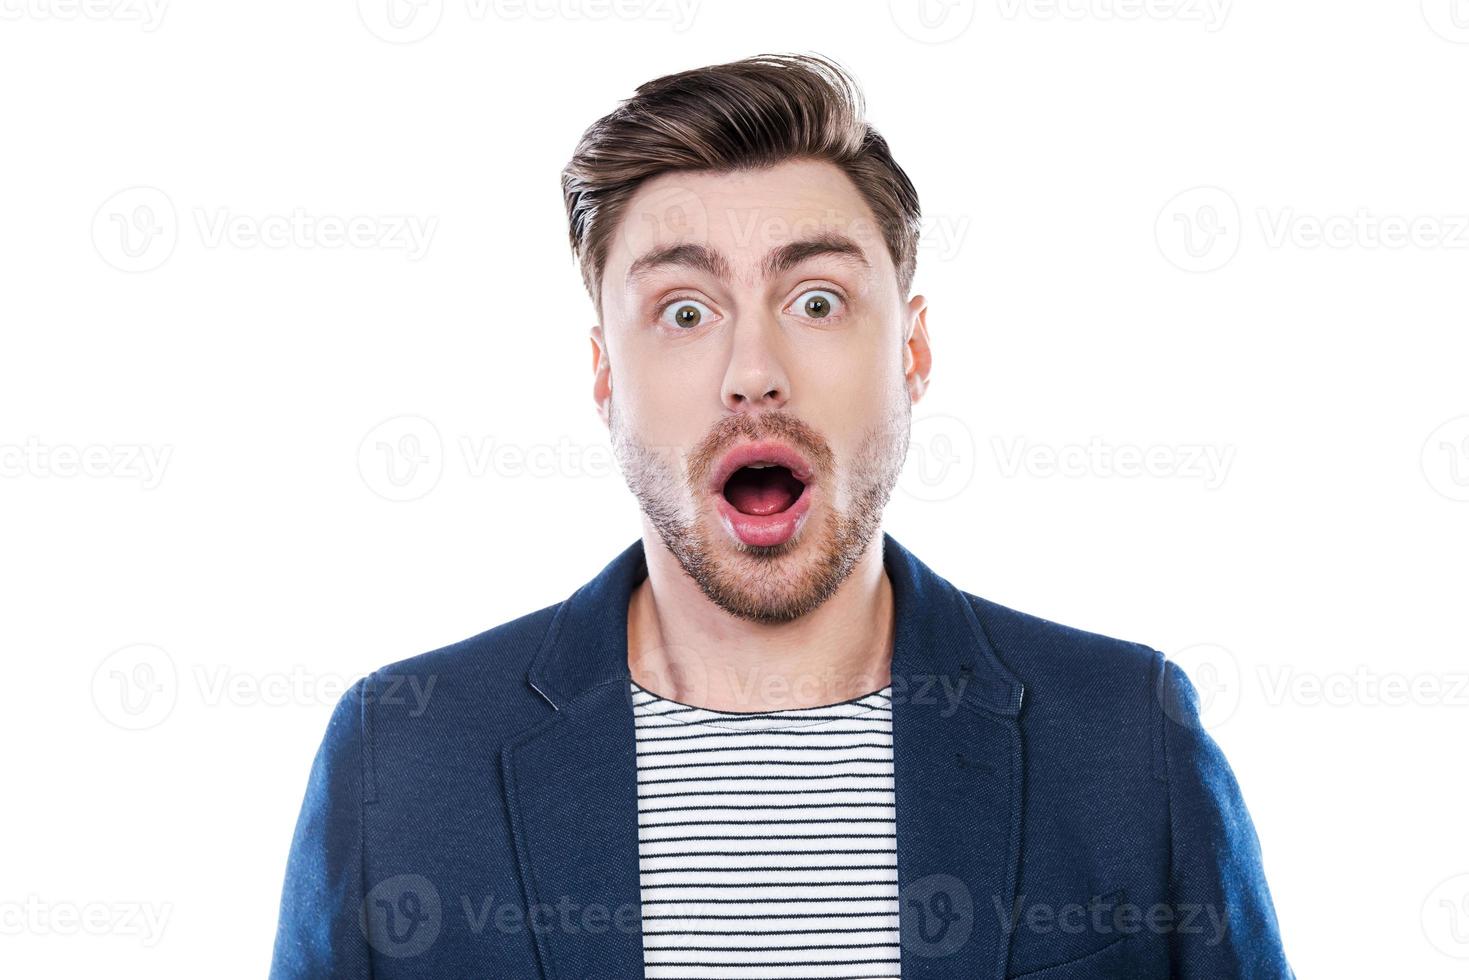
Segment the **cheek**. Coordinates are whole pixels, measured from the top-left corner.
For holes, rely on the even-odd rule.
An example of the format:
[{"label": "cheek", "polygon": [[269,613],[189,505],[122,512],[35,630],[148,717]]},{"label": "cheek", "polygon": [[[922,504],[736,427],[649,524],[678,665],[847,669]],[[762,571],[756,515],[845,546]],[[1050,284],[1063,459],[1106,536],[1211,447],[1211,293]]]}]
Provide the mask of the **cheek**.
[{"label": "cheek", "polygon": [[798,390],[797,401],[819,415],[839,431],[862,424],[868,415],[878,414],[881,407],[891,397],[894,386],[902,383],[901,351],[879,351],[875,345],[864,343],[859,345],[832,345],[820,352],[820,356],[806,358],[802,373],[804,392]]},{"label": "cheek", "polygon": [[672,464],[705,436],[717,419],[707,416],[708,399],[696,397],[692,383],[685,377],[672,377],[665,371],[625,370],[620,367],[615,371],[614,408],[619,417],[619,425],[625,426],[644,446],[659,453],[660,457]]}]

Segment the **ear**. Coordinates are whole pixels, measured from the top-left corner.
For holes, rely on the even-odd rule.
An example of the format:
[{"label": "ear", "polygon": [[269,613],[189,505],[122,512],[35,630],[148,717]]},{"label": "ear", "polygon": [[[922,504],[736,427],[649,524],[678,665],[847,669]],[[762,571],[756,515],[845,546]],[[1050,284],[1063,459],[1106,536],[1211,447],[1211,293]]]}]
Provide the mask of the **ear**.
[{"label": "ear", "polygon": [[590,336],[592,346],[594,375],[593,394],[598,413],[605,425],[610,426],[609,410],[612,387],[611,367],[607,352],[602,326],[597,324],[592,326]]},{"label": "ear", "polygon": [[921,295],[914,295],[905,308],[905,340],[903,350],[903,366],[905,378],[912,402],[916,404],[926,391],[932,365],[932,356],[926,324],[926,298]]}]

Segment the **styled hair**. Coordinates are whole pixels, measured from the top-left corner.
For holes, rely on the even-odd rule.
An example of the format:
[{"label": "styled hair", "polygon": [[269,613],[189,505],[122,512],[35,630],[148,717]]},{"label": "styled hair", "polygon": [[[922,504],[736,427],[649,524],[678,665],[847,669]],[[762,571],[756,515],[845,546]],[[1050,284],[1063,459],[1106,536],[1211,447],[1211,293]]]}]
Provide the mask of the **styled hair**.
[{"label": "styled hair", "polygon": [[724,172],[769,167],[795,158],[828,161],[846,172],[872,211],[895,266],[900,293],[906,298],[915,272],[920,223],[919,201],[913,184],[892,157],[885,139],[865,121],[863,93],[842,66],[820,55],[764,54],[729,63],[703,67],[664,76],[640,85],[632,96],[586,129],[561,176],[573,252],[589,295],[600,312],[602,279],[612,235],[627,204],[645,179],[676,170]]}]

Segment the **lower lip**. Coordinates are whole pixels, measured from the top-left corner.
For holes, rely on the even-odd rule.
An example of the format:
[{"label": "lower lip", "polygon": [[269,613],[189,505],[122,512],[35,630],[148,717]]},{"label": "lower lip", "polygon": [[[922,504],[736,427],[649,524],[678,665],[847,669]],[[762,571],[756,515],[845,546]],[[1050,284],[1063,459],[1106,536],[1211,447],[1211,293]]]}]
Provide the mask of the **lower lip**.
[{"label": "lower lip", "polygon": [[771,547],[780,545],[794,537],[806,518],[811,506],[812,488],[808,483],[794,502],[783,511],[765,516],[744,514],[738,510],[720,493],[715,496],[719,513],[727,529],[740,541],[749,546]]}]

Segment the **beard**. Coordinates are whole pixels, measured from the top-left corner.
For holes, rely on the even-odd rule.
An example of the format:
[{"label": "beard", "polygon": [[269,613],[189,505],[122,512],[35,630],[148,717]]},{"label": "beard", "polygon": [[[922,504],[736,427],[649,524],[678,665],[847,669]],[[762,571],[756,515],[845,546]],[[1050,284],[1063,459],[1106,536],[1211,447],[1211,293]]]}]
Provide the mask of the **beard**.
[{"label": "beard", "polygon": [[[767,624],[787,623],[813,611],[833,595],[849,575],[881,526],[881,517],[906,460],[911,432],[911,402],[900,385],[884,418],[864,432],[852,459],[839,473],[830,448],[816,431],[796,417],[782,412],[726,415],[686,456],[682,467],[642,442],[621,422],[614,391],[608,407],[613,450],[625,479],[646,518],[683,569],[707,598],[737,618]],[[823,490],[819,515],[814,509],[796,535],[777,546],[749,546],[727,534],[706,499],[709,473],[723,454],[734,442],[766,438],[780,440],[798,448],[812,465],[812,478]],[[844,476],[840,495],[834,478]]]}]

